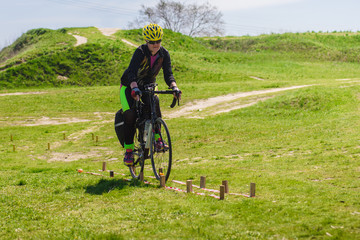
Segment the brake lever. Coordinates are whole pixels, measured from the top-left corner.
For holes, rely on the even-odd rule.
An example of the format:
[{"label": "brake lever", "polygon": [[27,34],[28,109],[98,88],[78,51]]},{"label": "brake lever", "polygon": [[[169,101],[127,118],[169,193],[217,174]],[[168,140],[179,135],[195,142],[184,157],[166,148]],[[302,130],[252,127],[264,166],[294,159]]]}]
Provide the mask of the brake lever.
[{"label": "brake lever", "polygon": [[176,104],[177,100],[174,96],[172,104],[169,106],[172,108],[174,108]]},{"label": "brake lever", "polygon": [[169,106],[172,108],[174,108],[176,104],[177,101],[179,107],[180,105],[180,100],[179,96],[181,92],[181,91],[177,93],[176,92],[176,97],[173,98],[173,101],[171,105]]}]

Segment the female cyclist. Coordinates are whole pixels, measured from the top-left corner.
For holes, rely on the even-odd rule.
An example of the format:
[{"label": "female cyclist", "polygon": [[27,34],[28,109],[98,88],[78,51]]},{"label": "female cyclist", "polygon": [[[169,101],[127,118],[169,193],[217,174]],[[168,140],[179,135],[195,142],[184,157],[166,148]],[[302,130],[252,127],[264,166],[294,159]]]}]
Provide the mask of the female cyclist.
[{"label": "female cyclist", "polygon": [[[161,46],[161,42],[163,35],[163,30],[158,24],[148,24],[143,29],[143,36],[146,43],[138,47],[135,51],[133,55],[128,68],[124,72],[121,79],[120,94],[120,99],[124,115],[124,134],[125,140],[124,145],[125,151],[124,164],[127,166],[132,166],[134,159],[133,153],[134,147],[134,141],[136,116],[136,112],[134,108],[134,101],[137,101],[141,98],[145,105],[145,109],[151,109],[146,96],[143,96],[144,85],[151,83],[155,83],[158,74],[161,68],[163,69],[164,77],[166,84],[173,90],[178,91],[180,95],[181,93],[178,88],[172,72],[170,54],[165,48]],[[161,117],[159,102],[158,97],[156,100],[156,108],[157,116]],[[156,143],[162,144],[161,140]],[[160,148],[163,146],[156,146]]]}]

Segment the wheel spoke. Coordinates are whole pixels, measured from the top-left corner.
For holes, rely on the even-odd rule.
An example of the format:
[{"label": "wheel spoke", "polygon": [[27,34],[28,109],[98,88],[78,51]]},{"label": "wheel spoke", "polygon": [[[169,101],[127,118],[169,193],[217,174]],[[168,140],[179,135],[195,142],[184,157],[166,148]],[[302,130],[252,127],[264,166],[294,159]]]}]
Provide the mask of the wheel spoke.
[{"label": "wheel spoke", "polygon": [[130,172],[133,178],[135,178],[139,179],[140,177],[140,173],[143,169],[143,162],[144,154],[140,145],[139,138],[139,131],[140,130],[136,129],[136,133],[134,139],[134,158],[135,156],[134,165],[130,167],[129,168]]},{"label": "wheel spoke", "polygon": [[[161,168],[164,175],[165,175],[167,180],[170,174],[171,168],[172,156],[172,152],[170,136],[168,129],[164,121],[159,117],[156,121],[156,127],[155,132],[152,132],[151,145],[151,160],[154,174],[157,179],[160,179],[160,170]],[[155,138],[155,134],[159,134],[159,138]]]}]

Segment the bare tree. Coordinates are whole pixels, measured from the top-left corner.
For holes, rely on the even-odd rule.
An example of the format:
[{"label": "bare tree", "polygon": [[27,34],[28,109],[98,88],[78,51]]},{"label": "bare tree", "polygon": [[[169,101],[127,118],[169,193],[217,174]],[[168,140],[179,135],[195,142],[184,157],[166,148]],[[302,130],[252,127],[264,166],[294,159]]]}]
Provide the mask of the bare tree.
[{"label": "bare tree", "polygon": [[205,36],[220,35],[224,34],[223,29],[224,23],[222,19],[222,13],[215,7],[207,3],[200,5],[195,4],[185,5],[185,3],[169,0],[160,0],[155,7],[146,7],[145,5],[141,5],[140,16],[128,25],[135,28],[144,26],[148,22],[156,23],[167,29],[170,29],[176,32],[180,32],[190,36]]},{"label": "bare tree", "polygon": [[222,13],[218,11],[216,7],[212,6],[208,3],[202,4],[204,5],[199,5],[193,4],[189,6],[187,14],[189,25],[188,27],[189,31],[188,36],[209,36],[218,34],[220,35],[224,34],[223,27],[224,23],[222,19]]}]

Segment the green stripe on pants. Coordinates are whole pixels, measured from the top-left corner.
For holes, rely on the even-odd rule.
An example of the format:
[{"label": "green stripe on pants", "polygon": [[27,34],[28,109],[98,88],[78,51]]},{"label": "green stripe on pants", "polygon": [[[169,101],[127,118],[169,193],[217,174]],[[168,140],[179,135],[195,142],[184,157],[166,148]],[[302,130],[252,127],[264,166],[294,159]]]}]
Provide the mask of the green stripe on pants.
[{"label": "green stripe on pants", "polygon": [[120,101],[122,106],[123,112],[124,112],[130,109],[129,104],[126,97],[126,93],[125,92],[127,88],[126,86],[122,86],[120,90]]}]

